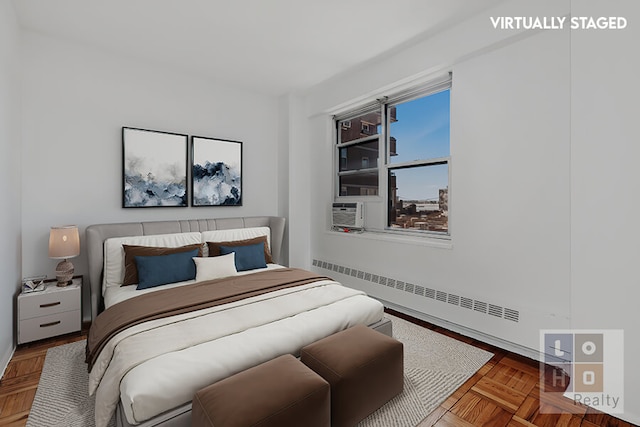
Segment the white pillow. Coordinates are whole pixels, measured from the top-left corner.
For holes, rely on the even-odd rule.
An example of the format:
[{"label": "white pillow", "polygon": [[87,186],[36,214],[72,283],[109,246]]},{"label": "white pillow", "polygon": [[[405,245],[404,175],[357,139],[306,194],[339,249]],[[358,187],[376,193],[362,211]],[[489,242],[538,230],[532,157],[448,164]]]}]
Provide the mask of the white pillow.
[{"label": "white pillow", "polygon": [[193,259],[196,265],[196,276],[195,281],[198,282],[238,275],[235,264],[235,253],[230,253],[230,254],[214,257],[194,257]]}]

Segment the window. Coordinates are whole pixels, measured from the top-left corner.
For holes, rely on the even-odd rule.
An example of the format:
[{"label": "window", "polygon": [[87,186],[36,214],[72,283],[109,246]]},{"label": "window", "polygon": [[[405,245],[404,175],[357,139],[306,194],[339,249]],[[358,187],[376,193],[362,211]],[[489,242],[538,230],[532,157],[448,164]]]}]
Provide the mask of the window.
[{"label": "window", "polygon": [[338,152],[340,161],[338,174],[339,190],[339,196],[369,196],[378,194],[379,170],[378,170],[380,146],[380,132],[382,115],[378,106],[377,109],[347,120],[338,121]]},{"label": "window", "polygon": [[448,202],[450,139],[450,89],[441,91],[400,103],[392,104],[387,108],[395,109],[395,118],[389,120],[390,139],[394,140],[393,151],[389,153],[389,161],[387,166],[388,182],[388,205],[387,226],[393,228],[418,230],[448,233]]},{"label": "window", "polygon": [[336,117],[338,169],[337,174],[337,197],[358,196],[383,196],[386,200],[386,229],[444,234],[449,234],[449,206],[450,138],[450,94],[451,80],[448,76],[423,87],[392,96],[356,111]]}]

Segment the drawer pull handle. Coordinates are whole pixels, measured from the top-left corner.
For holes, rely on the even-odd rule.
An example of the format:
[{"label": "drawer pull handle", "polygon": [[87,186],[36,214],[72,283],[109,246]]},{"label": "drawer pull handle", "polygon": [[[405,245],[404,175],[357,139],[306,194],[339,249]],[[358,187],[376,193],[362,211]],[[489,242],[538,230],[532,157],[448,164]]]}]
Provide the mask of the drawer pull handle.
[{"label": "drawer pull handle", "polygon": [[61,323],[61,321],[55,321],[50,323],[42,324],[40,326],[41,328],[46,327],[48,327],[56,325]]},{"label": "drawer pull handle", "polygon": [[45,308],[54,306],[59,305],[61,304],[59,300],[58,302],[49,303],[45,304],[40,304],[40,308]]}]

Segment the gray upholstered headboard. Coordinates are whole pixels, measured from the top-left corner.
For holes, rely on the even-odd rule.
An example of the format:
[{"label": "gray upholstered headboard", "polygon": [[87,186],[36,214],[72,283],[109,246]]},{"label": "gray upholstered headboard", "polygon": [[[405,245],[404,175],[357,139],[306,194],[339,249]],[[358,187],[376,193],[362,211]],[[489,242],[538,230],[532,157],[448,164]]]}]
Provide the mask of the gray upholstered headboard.
[{"label": "gray upholstered headboard", "polygon": [[151,235],[190,232],[200,232],[204,231],[268,226],[271,231],[271,248],[272,257],[275,263],[282,263],[281,252],[285,226],[285,217],[261,216],[259,217],[249,217],[206,219],[120,223],[92,225],[86,228],[86,240],[88,255],[91,309],[92,321],[102,308],[102,281],[104,249],[104,241],[109,238],[117,237]]}]

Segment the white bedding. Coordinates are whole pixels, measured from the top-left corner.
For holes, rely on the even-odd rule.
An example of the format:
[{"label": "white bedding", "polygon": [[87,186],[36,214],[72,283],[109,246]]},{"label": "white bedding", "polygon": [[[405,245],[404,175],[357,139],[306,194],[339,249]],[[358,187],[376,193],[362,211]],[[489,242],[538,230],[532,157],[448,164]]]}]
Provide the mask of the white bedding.
[{"label": "white bedding", "polygon": [[[135,285],[123,286],[109,286],[104,289],[104,300],[105,308],[109,308],[115,304],[134,297],[156,291],[195,283],[195,280],[190,280],[149,288],[147,289],[137,290]],[[248,274],[261,271],[265,271],[273,269],[286,268],[277,264],[268,264],[266,268],[237,272],[238,275]]]},{"label": "white bedding", "polygon": [[[343,286],[336,282],[325,280],[302,286],[290,288],[203,310],[137,325],[118,334],[110,340],[98,358],[90,374],[89,392],[96,395],[96,427],[106,426],[120,399],[129,424],[137,424],[190,401],[195,391],[218,380],[286,353],[296,354],[303,346],[356,324],[373,324],[383,318],[383,305],[361,292]],[[110,299],[110,305],[128,298],[136,287],[111,287],[105,297]]]}]

